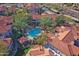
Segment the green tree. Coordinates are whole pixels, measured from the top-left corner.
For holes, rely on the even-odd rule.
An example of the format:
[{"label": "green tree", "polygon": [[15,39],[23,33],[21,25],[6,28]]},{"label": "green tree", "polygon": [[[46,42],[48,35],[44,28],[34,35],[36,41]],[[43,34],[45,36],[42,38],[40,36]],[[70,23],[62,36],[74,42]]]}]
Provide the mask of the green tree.
[{"label": "green tree", "polygon": [[22,9],[18,9],[16,12],[16,16],[15,14],[14,19],[13,26],[17,28],[18,29],[23,29],[27,27],[29,25],[27,23],[30,18],[30,17],[26,11]]},{"label": "green tree", "polygon": [[61,9],[60,6],[62,4],[52,4],[51,7],[51,9],[54,9],[58,11]]},{"label": "green tree", "polygon": [[44,27],[44,28],[48,27],[52,25],[52,21],[50,17],[44,16],[42,17],[41,17],[40,21],[40,25]]},{"label": "green tree", "polygon": [[68,7],[72,7],[74,4],[75,3],[63,3]]},{"label": "green tree", "polygon": [[41,27],[44,29],[46,30],[44,31],[50,32],[54,32],[55,30],[54,29],[56,25],[56,23],[54,19],[53,21],[50,17],[46,16],[42,16],[44,17],[41,17],[40,22]]},{"label": "green tree", "polygon": [[75,24],[75,21],[69,16],[63,16],[65,22],[72,25],[73,24]]},{"label": "green tree", "polygon": [[36,41],[37,41],[37,44],[42,45],[44,45],[45,40],[46,42],[47,37],[46,33],[42,33],[42,35],[38,37]]},{"label": "green tree", "polygon": [[12,39],[17,39],[23,36],[23,32],[15,27],[12,28],[12,32],[13,34],[11,36]]},{"label": "green tree", "polygon": [[55,21],[57,26],[62,25],[64,23],[63,16],[58,16]]}]

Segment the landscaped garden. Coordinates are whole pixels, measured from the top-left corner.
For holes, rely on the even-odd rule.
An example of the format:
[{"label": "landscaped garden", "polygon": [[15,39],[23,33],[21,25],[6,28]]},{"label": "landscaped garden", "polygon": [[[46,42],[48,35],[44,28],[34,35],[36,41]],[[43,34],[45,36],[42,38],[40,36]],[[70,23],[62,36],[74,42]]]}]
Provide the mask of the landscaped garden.
[{"label": "landscaped garden", "polygon": [[[1,15],[3,16],[7,16],[4,18],[11,16],[12,16],[12,21],[8,24],[3,24],[8,26],[7,27],[9,26],[7,25],[12,25],[9,27],[10,29],[6,31],[8,32],[4,32],[4,35],[1,31],[0,35],[3,37],[1,37],[0,38],[3,38],[4,41],[6,38],[11,38],[11,41],[9,45],[7,47],[5,43],[4,45],[1,40],[0,42],[0,53],[6,53],[11,56],[17,55],[15,56],[22,55],[26,55],[34,45],[40,45],[44,46],[44,45],[48,38],[47,35],[47,33],[51,33],[55,34],[56,33],[55,28],[58,26],[64,25],[65,24],[74,25],[76,24],[71,17],[66,16],[63,14],[60,15],[56,13],[57,14],[55,20],[50,16],[49,17],[49,13],[48,15],[44,9],[43,11],[43,7],[35,7],[31,8],[33,7],[29,8],[21,7],[22,8],[16,7],[16,12],[11,12],[10,13],[9,8],[5,10],[7,11]],[[51,7],[48,7],[52,10],[52,9],[56,9],[58,11],[61,9],[59,5],[55,4],[56,5],[53,5],[50,6],[50,4],[48,5]],[[42,13],[47,14],[47,16],[41,15],[44,14]],[[35,15],[35,18],[33,18],[32,14]],[[6,20],[3,22],[7,22]],[[52,16],[54,12],[55,13],[54,11],[52,14]],[[4,55],[6,54],[1,54]],[[5,31],[5,28],[4,29]]]}]

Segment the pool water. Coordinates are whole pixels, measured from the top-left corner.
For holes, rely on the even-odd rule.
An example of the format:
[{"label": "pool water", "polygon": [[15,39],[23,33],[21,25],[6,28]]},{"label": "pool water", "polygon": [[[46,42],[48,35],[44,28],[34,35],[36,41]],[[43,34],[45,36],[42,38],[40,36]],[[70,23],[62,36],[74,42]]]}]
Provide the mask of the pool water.
[{"label": "pool water", "polygon": [[41,29],[39,28],[36,28],[32,29],[32,30],[28,32],[28,37],[34,38],[40,35],[41,33]]}]

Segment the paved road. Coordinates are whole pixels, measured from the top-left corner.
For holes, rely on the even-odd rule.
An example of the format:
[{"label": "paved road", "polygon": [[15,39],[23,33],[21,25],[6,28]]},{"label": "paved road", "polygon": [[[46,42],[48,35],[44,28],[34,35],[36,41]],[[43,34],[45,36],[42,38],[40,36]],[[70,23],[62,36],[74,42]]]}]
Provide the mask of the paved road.
[{"label": "paved road", "polygon": [[[79,22],[79,11],[77,11],[70,9],[65,9],[63,8],[59,13],[62,14],[63,13],[65,15],[69,16],[74,20]],[[57,11],[53,9],[52,10],[48,7],[44,6],[44,9],[45,7],[46,11],[50,11],[52,13],[58,13]]]},{"label": "paved road", "polygon": [[79,19],[79,11],[76,11],[71,9],[67,10],[69,9],[65,10],[67,9],[63,9],[63,11],[62,11],[64,14],[69,15],[78,19]]}]

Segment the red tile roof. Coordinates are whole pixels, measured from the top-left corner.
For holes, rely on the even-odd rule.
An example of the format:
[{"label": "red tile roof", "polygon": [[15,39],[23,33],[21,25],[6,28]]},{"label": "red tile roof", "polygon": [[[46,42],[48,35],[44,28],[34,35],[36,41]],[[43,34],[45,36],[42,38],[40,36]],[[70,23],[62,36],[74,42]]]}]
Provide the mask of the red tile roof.
[{"label": "red tile roof", "polygon": [[5,11],[6,10],[5,6],[0,5],[0,11]]},{"label": "red tile roof", "polygon": [[49,56],[53,55],[49,50],[39,45],[35,45],[37,46],[34,46],[34,49],[33,47],[29,53],[31,56]]},{"label": "red tile roof", "polygon": [[57,32],[63,32],[69,30],[65,27],[63,26],[59,26],[55,28]]},{"label": "red tile roof", "polygon": [[5,32],[6,32],[10,29],[11,25],[6,25],[12,23],[12,19],[13,21],[12,16],[0,16],[0,33]]},{"label": "red tile roof", "polygon": [[[48,39],[49,37],[48,41],[49,43],[59,50],[64,53],[64,54],[69,56],[70,55],[77,55],[75,56],[79,55],[79,47],[77,47],[72,43],[71,45],[71,42],[74,40],[71,40],[71,41],[69,44],[65,43],[61,40],[60,40],[54,35],[50,33],[48,33]],[[67,41],[65,42],[68,42],[70,38],[71,39],[73,37],[72,34],[69,34],[69,36],[63,39]]]},{"label": "red tile roof", "polygon": [[15,13],[16,11],[16,6],[14,5],[9,8],[9,12]]},{"label": "red tile roof", "polygon": [[20,43],[23,43],[27,40],[24,36],[18,39]]},{"label": "red tile roof", "polygon": [[69,50],[71,55],[73,55],[78,56],[79,54],[79,47],[72,45],[68,45]]},{"label": "red tile roof", "polygon": [[75,40],[78,39],[79,35],[78,36],[79,30],[78,31],[79,27],[79,26],[73,25],[72,25],[69,27],[66,26],[66,28],[70,29],[72,32],[73,36]]},{"label": "red tile roof", "polygon": [[56,37],[55,36],[51,36],[51,33],[50,36],[48,40],[49,43],[59,50],[64,54],[66,55],[70,55],[70,52],[68,48],[67,44],[60,40]]},{"label": "red tile roof", "polygon": [[52,20],[55,20],[57,16],[58,15],[54,14],[42,13],[42,16],[48,16],[52,18]]},{"label": "red tile roof", "polygon": [[12,39],[10,38],[6,38],[3,40],[4,42],[5,43],[8,45],[11,43]]},{"label": "red tile roof", "polygon": [[31,14],[33,19],[40,19],[41,17],[41,15],[35,14]]},{"label": "red tile roof", "polygon": [[8,47],[11,42],[10,40],[12,39],[7,38],[7,40],[1,40],[0,38],[0,47],[2,45],[3,46],[7,46]]},{"label": "red tile roof", "polygon": [[27,3],[29,4],[24,4],[25,8],[28,8],[29,9],[37,7],[37,4],[31,3]]},{"label": "red tile roof", "polygon": [[76,26],[77,35],[77,39],[79,39],[79,25]]},{"label": "red tile roof", "polygon": [[59,40],[61,40],[66,43],[69,43],[74,40],[74,36],[73,33],[72,28],[67,28],[69,27],[60,26],[62,27],[57,27],[56,30],[58,32],[57,35],[59,36],[57,36]]},{"label": "red tile roof", "polygon": [[45,13],[41,14],[43,15],[36,14],[32,14],[33,19],[39,19],[44,16],[48,16],[52,18],[52,20],[55,20],[56,19],[56,15],[52,15]]}]

